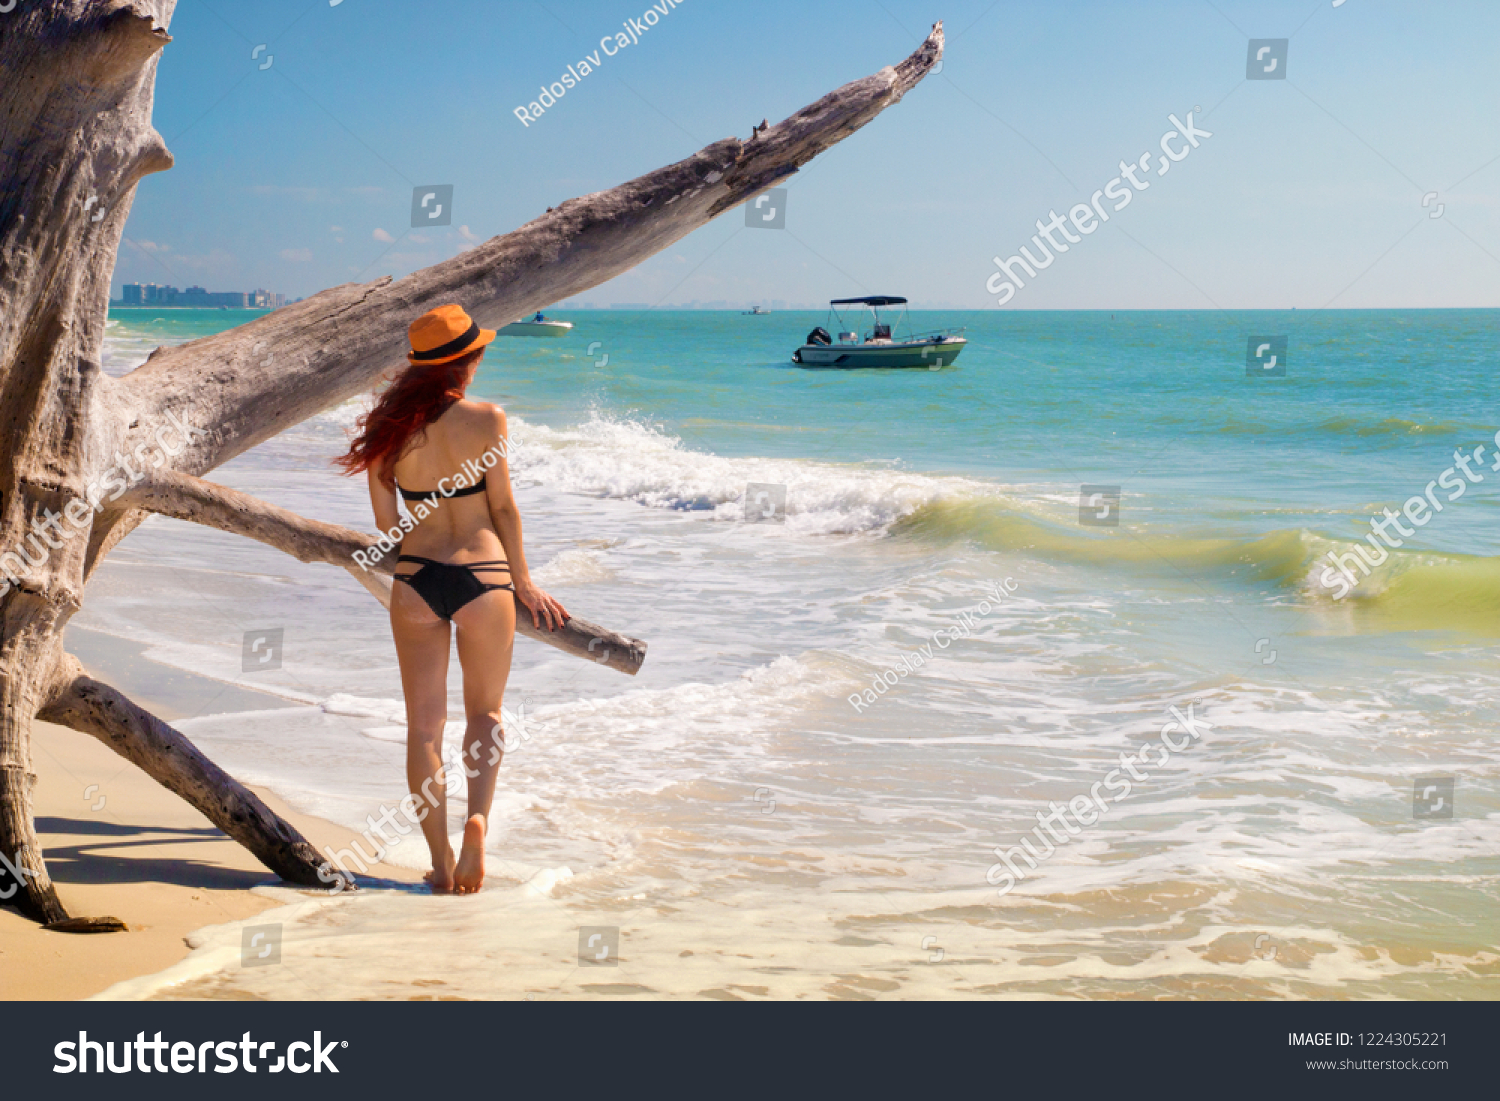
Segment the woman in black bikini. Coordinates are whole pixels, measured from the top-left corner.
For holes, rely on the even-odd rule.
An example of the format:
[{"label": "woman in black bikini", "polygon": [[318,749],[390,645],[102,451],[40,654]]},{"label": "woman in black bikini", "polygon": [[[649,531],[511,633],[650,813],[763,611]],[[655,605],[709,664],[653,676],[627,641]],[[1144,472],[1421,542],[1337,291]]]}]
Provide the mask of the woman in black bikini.
[{"label": "woman in black bikini", "polygon": [[[407,778],[434,862],[427,879],[436,891],[477,892],[484,878],[484,842],[502,749],[501,705],[511,663],[517,599],[540,627],[553,630],[568,618],[561,604],[531,583],[523,551],[521,525],[505,457],[507,433],[505,413],[495,406],[463,397],[494,331],[480,329],[459,306],[443,306],[424,315],[410,326],[410,362],[359,422],[359,433],[338,463],[348,473],[367,472],[376,525],[384,532],[402,526],[396,494],[406,501],[411,518],[400,551],[390,613],[406,705],[408,731]],[[460,853],[455,857],[447,832],[447,808],[441,749],[447,710],[446,682],[452,627],[456,632],[467,722],[461,759],[468,778],[468,808]]]}]

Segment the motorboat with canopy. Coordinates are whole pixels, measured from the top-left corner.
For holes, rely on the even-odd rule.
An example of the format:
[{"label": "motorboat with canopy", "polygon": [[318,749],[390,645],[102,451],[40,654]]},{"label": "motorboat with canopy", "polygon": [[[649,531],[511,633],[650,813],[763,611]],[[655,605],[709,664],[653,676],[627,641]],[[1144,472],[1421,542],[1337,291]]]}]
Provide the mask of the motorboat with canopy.
[{"label": "motorboat with canopy", "polygon": [[[831,301],[828,322],[839,333],[836,341],[827,328],[820,326],[809,333],[804,344],[793,353],[792,361],[807,367],[845,368],[937,368],[952,365],[967,343],[962,328],[936,330],[915,334],[910,331],[906,298],[891,296],[869,296]],[[882,310],[888,314],[898,306],[899,314],[895,328],[882,317]],[[868,328],[861,327],[865,320],[858,315],[867,308],[872,318]]]}]

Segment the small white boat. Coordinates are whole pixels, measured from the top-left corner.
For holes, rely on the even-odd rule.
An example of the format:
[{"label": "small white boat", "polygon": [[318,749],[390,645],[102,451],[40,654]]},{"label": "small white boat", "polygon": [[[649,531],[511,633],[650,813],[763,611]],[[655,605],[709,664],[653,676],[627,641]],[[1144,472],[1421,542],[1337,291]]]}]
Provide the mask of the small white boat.
[{"label": "small white boat", "polygon": [[769,309],[760,305],[756,305],[747,311],[741,311],[746,315],[767,315],[771,313]]},{"label": "small white boat", "polygon": [[[804,366],[847,369],[868,368],[937,368],[952,365],[967,343],[962,329],[937,330],[912,335],[907,324],[905,335],[893,337],[891,325],[882,322],[880,311],[893,306],[901,306],[900,324],[905,324],[907,299],[888,295],[830,301],[829,322],[838,329],[838,341],[821,325],[809,333],[805,344],[793,353],[792,361]],[[846,322],[839,307],[857,306],[869,308],[873,315],[873,325],[862,334]]]},{"label": "small white boat", "polygon": [[555,338],[565,336],[573,327],[573,323],[548,319],[539,311],[533,318],[512,323],[499,329],[498,336]]}]

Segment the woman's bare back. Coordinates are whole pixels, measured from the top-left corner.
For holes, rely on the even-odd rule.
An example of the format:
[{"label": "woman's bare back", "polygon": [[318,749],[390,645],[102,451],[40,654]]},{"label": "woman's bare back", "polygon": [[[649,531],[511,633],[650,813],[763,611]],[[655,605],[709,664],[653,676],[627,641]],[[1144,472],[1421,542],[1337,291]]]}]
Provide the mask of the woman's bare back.
[{"label": "woman's bare back", "polygon": [[[484,472],[486,460],[494,472],[496,454],[504,455],[504,412],[489,403],[459,400],[426,428],[425,439],[395,462],[393,472],[398,486],[407,493],[422,492],[421,501],[406,501],[406,507],[418,525],[403,539],[402,552],[448,562],[503,559],[505,555],[492,515],[492,507],[499,504],[500,493],[494,477],[486,476],[486,492],[462,496],[445,496],[443,490],[470,488]],[[497,473],[508,482],[503,468]]]}]

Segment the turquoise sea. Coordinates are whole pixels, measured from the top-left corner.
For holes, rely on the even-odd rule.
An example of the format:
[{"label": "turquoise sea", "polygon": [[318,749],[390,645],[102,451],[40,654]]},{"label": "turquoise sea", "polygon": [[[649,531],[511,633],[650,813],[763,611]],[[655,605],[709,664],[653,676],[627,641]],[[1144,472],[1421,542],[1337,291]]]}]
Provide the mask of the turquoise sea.
[{"label": "turquoise sea", "polygon": [[[522,641],[507,706],[525,711],[526,736],[504,766],[491,841],[493,889],[464,901],[383,889],[325,901],[288,892],[286,968],[239,969],[206,948],[176,971],[120,993],[155,996],[401,996],[414,976],[441,979],[458,996],[971,997],[1493,997],[1500,993],[1500,745],[1500,506],[1499,311],[914,312],[916,329],[964,325],[970,344],[954,366],[936,371],[811,371],[788,359],[823,313],[659,312],[550,312],[576,326],[563,340],[497,339],[472,390],[510,413],[529,558],[540,581],[578,614],[649,641],[649,659],[633,680]],[[403,795],[401,701],[384,611],[349,577],[210,530],[155,518],[118,547],[91,586],[76,624],[147,642],[155,659],[278,694],[297,707],[188,720],[182,728],[239,778],[271,786],[299,808],[356,826]],[[210,475],[315,518],[372,529],[363,487],[331,473],[359,402],[317,416]],[[154,348],[244,322],[248,311],[112,311],[106,370],[122,374]],[[280,669],[243,672],[244,632],[281,627],[286,641]],[[619,963],[602,976],[577,955],[580,928],[616,930]],[[1343,596],[1326,571],[1359,544],[1372,562]],[[1284,336],[1279,372],[1247,371],[1247,354]],[[419,868],[426,853],[417,837],[396,844],[393,859]],[[749,523],[746,492],[785,507]]]}]

